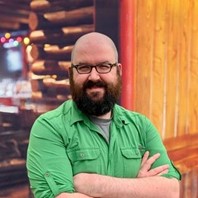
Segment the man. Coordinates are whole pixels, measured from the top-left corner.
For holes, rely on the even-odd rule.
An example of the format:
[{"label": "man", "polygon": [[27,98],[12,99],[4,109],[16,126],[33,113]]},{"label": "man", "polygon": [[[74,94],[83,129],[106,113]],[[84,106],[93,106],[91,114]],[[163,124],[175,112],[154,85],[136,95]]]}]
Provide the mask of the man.
[{"label": "man", "polygon": [[129,111],[116,104],[116,102],[120,96],[122,67],[118,60],[117,50],[112,40],[104,34],[93,32],[83,36],[77,40],[72,52],[71,58],[70,79],[72,99],[67,101],[56,109],[42,115],[37,119],[32,128],[31,133],[27,159],[27,166],[30,183],[35,196],[39,198],[46,197],[46,198],[55,197],[59,198],[76,197],[81,198],[94,197],[127,198],[131,197],[140,198],[179,197],[179,186],[180,174],[172,164],[168,157],[159,135],[156,129],[146,117],[137,113]]}]

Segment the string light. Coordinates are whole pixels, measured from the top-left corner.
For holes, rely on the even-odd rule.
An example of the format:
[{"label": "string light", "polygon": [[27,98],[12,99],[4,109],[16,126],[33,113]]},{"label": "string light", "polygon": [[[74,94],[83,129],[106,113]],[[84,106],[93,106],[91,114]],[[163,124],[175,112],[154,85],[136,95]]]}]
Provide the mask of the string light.
[{"label": "string light", "polygon": [[9,39],[9,43],[11,43],[15,41],[13,40],[15,39],[11,38]]},{"label": "string light", "polygon": [[[13,33],[7,32],[3,34],[0,33],[0,45],[4,46],[3,47],[7,46],[7,47],[12,45],[15,46],[19,46],[17,45],[22,44],[26,46],[26,47],[30,44],[30,40],[28,36],[27,35],[27,30],[26,32],[22,31],[17,31],[19,32],[11,32]],[[9,43],[11,44],[8,44]]]},{"label": "string light", "polygon": [[5,33],[5,38],[8,39],[12,36],[11,35],[10,33]]},{"label": "string light", "polygon": [[19,43],[16,39],[13,43],[13,47],[14,45],[15,47],[19,45]]},{"label": "string light", "polygon": [[27,45],[30,43],[30,39],[27,37],[26,36],[23,40],[24,44]]},{"label": "string light", "polygon": [[15,39],[19,42],[22,42],[22,37],[18,36],[20,37],[18,37]]},{"label": "string light", "polygon": [[5,37],[1,37],[0,41],[1,39],[1,43],[3,43],[7,40],[6,39]]}]

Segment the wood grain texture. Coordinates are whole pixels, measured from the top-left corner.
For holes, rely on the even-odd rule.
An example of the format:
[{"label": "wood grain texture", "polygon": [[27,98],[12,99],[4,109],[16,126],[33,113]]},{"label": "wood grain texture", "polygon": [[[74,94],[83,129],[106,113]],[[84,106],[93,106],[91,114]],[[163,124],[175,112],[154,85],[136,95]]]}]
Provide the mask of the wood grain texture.
[{"label": "wood grain texture", "polygon": [[136,32],[137,36],[136,71],[136,78],[135,89],[137,92],[135,96],[135,110],[148,116],[158,129],[163,139],[180,136],[185,134],[194,133],[198,133],[198,46],[198,19],[197,15],[198,11],[198,1],[192,0],[183,0],[185,1],[176,0],[164,1],[160,0],[146,1],[141,0],[137,2],[137,28]]}]

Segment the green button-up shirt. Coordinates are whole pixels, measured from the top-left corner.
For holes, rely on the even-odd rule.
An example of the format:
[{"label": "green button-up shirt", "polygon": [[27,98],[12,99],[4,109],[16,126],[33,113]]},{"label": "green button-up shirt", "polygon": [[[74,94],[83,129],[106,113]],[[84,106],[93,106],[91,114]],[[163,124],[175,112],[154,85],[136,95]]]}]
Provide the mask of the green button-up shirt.
[{"label": "green button-up shirt", "polygon": [[110,127],[110,137],[109,144],[101,134],[100,128],[90,121],[90,119],[80,111],[72,100],[68,100],[56,109],[41,115],[35,122],[32,128],[31,132],[27,158],[27,167],[30,184],[36,198],[40,198],[44,197],[48,198],[53,197],[62,192],[74,192],[73,176],[79,173],[95,173],[123,178],[135,178],[140,168],[141,161],[145,151],[149,151],[151,155],[158,153],[161,154],[160,158],[153,164],[153,168],[165,164],[170,164],[169,173],[162,176],[169,177],[174,177],[180,180],[180,174],[168,158],[166,150],[156,129],[146,117],[140,114],[133,112],[127,110],[118,105],[114,105],[112,121]]}]

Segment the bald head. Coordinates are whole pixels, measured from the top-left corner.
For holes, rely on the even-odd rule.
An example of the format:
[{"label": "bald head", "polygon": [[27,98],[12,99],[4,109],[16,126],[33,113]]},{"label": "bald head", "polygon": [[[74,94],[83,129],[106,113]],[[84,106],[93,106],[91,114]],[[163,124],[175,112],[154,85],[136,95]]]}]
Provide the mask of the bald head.
[{"label": "bald head", "polygon": [[83,51],[91,49],[90,52],[92,52],[98,50],[102,48],[107,48],[113,52],[115,59],[116,63],[118,60],[118,53],[115,45],[111,38],[103,34],[96,32],[92,32],[87,34],[86,34],[80,37],[76,42],[72,51],[71,56],[71,61],[74,62],[75,62],[76,57],[80,54],[78,53],[83,53]]}]

